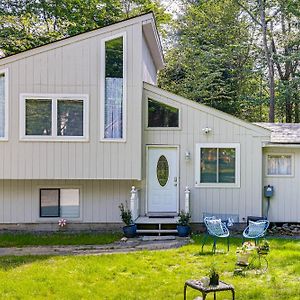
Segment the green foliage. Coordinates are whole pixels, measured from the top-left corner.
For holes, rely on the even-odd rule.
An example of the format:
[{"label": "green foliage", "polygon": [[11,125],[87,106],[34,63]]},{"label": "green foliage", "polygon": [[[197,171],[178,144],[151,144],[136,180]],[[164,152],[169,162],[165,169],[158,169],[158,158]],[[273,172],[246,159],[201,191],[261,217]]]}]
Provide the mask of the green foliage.
[{"label": "green foliage", "polygon": [[128,17],[147,12],[154,11],[157,17],[158,26],[169,21],[171,18],[159,1],[153,0],[142,1],[138,0],[134,1],[128,0],[66,0],[62,1],[52,0],[43,0],[39,1],[31,0],[2,0],[0,6],[0,49],[7,55],[13,54],[22,51],[60,39],[64,37],[72,36],[86,31],[105,26]]},{"label": "green foliage", "polygon": [[191,218],[191,214],[189,213],[187,213],[182,210],[179,214],[179,218],[177,223],[180,225],[184,226],[188,226],[190,223]]},{"label": "green foliage", "polygon": [[[269,239],[272,249],[268,257],[270,265],[267,273],[260,275],[250,273],[243,277],[233,277],[236,259],[235,248],[241,243],[241,239],[231,239],[231,251],[227,254],[223,253],[211,254],[211,246],[203,255],[199,254],[202,236],[194,236],[195,243],[181,248],[162,251],[144,251],[133,253],[123,254],[80,256],[42,256],[0,257],[0,299],[127,299],[183,299],[183,290],[184,282],[188,279],[200,279],[207,273],[214,260],[218,265],[218,272],[221,280],[233,284],[235,288],[236,299],[243,300],[255,299],[266,300],[288,299],[293,300],[299,299],[300,290],[299,283],[300,266],[299,264],[300,254],[299,250],[300,244],[299,240]],[[199,296],[199,292],[188,288],[188,299],[193,299]],[[230,293],[218,293],[218,299],[226,299],[230,298]],[[226,241],[220,240],[217,247],[226,249]]]},{"label": "green foliage", "polygon": [[126,224],[124,225],[128,226],[133,224],[132,213],[130,209],[128,208],[127,207],[127,202],[126,204],[126,208],[122,202],[119,206],[120,212],[121,212],[120,217],[121,215],[122,221]]},{"label": "green foliage", "polygon": [[[212,0],[196,2],[187,6],[185,13],[179,21],[177,32],[177,41],[173,48],[166,54],[167,66],[160,74],[159,82],[161,87],[198,102],[206,104],[237,116],[251,119],[253,109],[250,114],[247,95],[253,95],[258,86],[256,74],[251,72],[254,66],[253,58],[249,54],[249,41],[251,37],[244,20],[240,15],[240,8],[231,0],[212,1]],[[257,101],[251,105],[257,112]]]}]

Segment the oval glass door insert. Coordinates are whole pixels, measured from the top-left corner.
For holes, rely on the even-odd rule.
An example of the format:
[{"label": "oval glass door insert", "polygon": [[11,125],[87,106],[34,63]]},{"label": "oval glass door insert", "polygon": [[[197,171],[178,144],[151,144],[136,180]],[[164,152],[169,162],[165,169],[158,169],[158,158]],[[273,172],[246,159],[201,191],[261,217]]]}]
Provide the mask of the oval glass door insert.
[{"label": "oval glass door insert", "polygon": [[159,184],[163,187],[167,184],[169,176],[169,165],[167,160],[165,156],[163,155],[161,155],[157,163],[157,166],[156,171],[157,177]]}]

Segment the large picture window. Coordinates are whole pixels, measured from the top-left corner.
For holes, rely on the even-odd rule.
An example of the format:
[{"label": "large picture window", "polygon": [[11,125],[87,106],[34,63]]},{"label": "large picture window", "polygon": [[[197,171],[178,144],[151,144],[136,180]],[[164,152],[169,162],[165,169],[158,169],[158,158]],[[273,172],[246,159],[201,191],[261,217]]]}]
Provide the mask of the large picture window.
[{"label": "large picture window", "polygon": [[104,73],[102,96],[104,99],[104,104],[102,108],[103,122],[102,138],[106,140],[116,140],[125,138],[124,126],[125,122],[125,71],[125,34],[108,40],[103,40],[102,49],[103,57],[102,64],[104,64],[104,70],[100,73]]},{"label": "large picture window", "polygon": [[79,189],[56,189],[50,188],[52,189],[40,189],[40,217],[53,217],[74,218],[79,218],[80,216],[79,193]]},{"label": "large picture window", "polygon": [[239,144],[197,144],[196,149],[196,153],[197,157],[196,160],[196,186],[239,186],[240,162],[240,148]]},{"label": "large picture window", "polygon": [[157,101],[150,99],[148,99],[148,127],[168,127],[175,128],[179,127],[179,109]]},{"label": "large picture window", "polygon": [[3,139],[7,139],[7,135],[8,117],[8,72],[7,70],[0,70],[0,140]]},{"label": "large picture window", "polygon": [[33,96],[29,95],[21,95],[21,107],[20,111],[21,127],[20,131],[21,139],[43,139],[74,140],[84,140],[88,139],[88,99],[87,95],[66,96],[66,95],[38,95]]},{"label": "large picture window", "polygon": [[291,176],[293,175],[292,170],[292,155],[290,154],[268,154],[267,157],[267,175],[270,176]]}]

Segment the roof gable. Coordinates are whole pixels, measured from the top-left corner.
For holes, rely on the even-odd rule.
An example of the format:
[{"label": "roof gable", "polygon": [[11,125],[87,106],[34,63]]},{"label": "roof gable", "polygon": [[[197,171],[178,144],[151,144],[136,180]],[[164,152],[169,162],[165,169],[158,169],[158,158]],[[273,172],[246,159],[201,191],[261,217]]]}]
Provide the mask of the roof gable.
[{"label": "roof gable", "polygon": [[255,132],[261,136],[270,136],[270,130],[240,119],[235,117],[231,115],[216,109],[194,101],[185,98],[172,93],[145,82],[144,83],[144,90],[152,92],[164,97],[172,99],[173,101],[181,103],[189,106],[193,108],[215,116],[219,118],[240,126],[244,127]]}]

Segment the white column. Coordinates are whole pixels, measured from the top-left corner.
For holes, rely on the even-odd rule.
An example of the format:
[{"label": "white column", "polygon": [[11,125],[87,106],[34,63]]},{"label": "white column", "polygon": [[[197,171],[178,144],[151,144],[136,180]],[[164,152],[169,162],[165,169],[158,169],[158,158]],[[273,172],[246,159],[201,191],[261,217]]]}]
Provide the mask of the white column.
[{"label": "white column", "polygon": [[138,206],[137,208],[138,203],[136,202],[138,202],[137,191],[135,187],[136,186],[132,186],[131,193],[130,204],[130,208],[132,215],[133,221],[135,221],[136,220],[138,216],[137,217]]},{"label": "white column", "polygon": [[184,208],[185,213],[189,213],[190,211],[190,190],[188,186],[186,186],[185,190],[184,194],[185,192],[185,207],[184,205],[185,210]]}]

